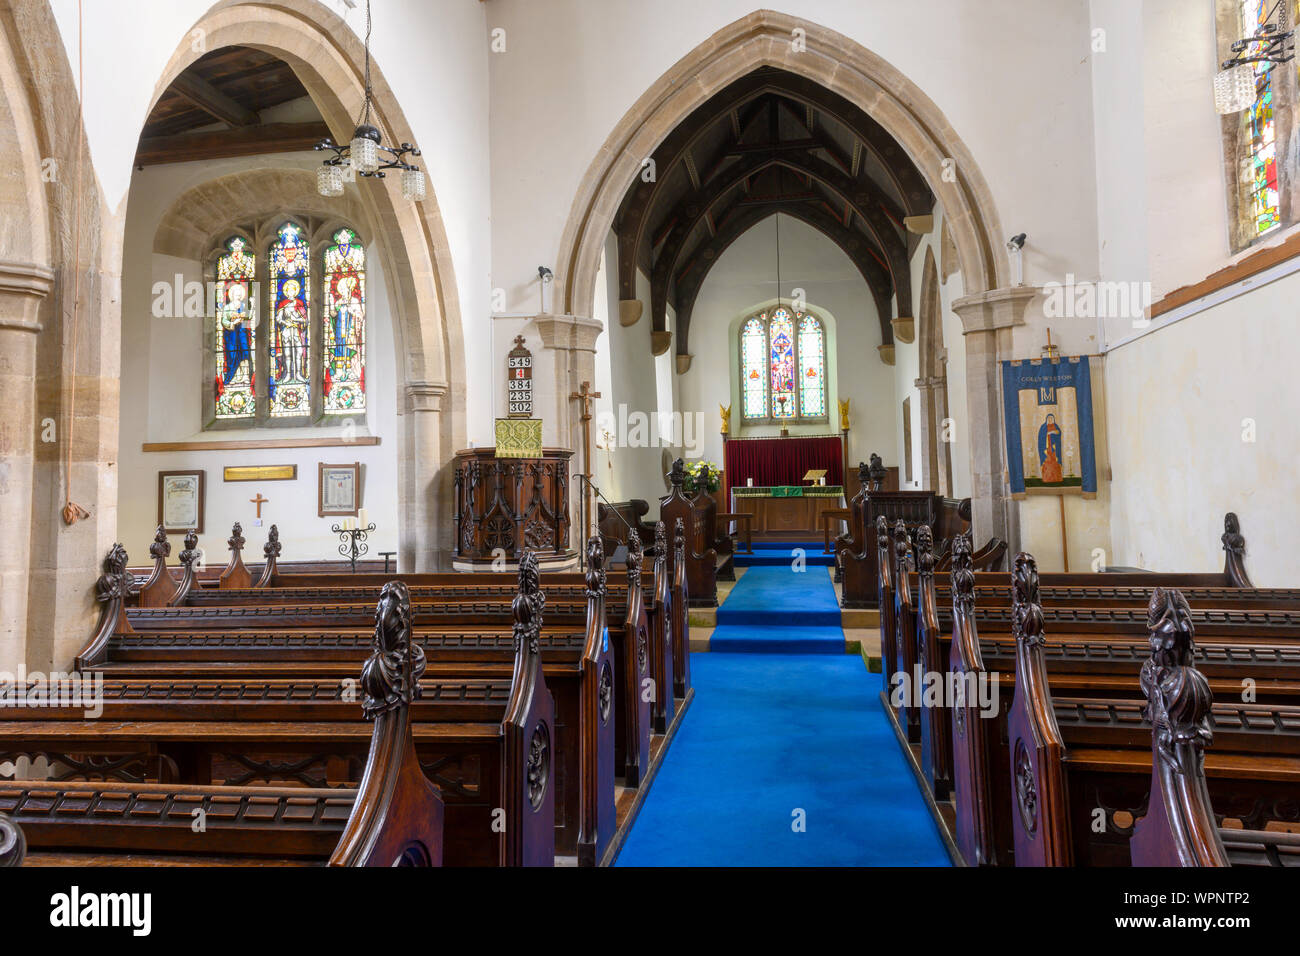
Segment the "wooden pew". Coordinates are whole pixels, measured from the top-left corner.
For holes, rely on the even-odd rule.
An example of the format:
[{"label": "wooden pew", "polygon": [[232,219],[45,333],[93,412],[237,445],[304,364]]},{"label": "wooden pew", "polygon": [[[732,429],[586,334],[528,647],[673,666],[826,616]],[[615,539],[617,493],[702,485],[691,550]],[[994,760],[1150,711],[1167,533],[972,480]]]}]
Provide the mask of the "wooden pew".
[{"label": "wooden pew", "polygon": [[336,866],[440,866],[443,858],[443,805],[438,789],[426,779],[415,755],[409,708],[417,694],[424,658],[410,640],[409,616],[401,583],[384,591],[377,608],[373,651],[361,672],[362,716],[373,722],[364,770],[355,788],[249,787],[108,782],[64,783],[34,780],[0,782],[0,858],[11,863],[20,861],[25,837],[29,865],[320,863]]},{"label": "wooden pew", "polygon": [[[108,602],[99,630],[78,656],[79,669],[103,669],[107,675],[156,679],[289,676],[326,678],[343,676],[362,648],[365,605],[358,600],[373,593],[375,575],[358,575],[341,587],[206,590],[191,597],[196,606],[131,610]],[[637,629],[615,628],[615,640],[607,638],[602,550],[597,536],[588,541],[588,569],[580,587],[565,585],[570,600],[548,610],[560,623],[547,625],[539,635],[545,678],[556,698],[556,848],[560,856],[577,855],[581,864],[598,864],[614,832],[614,727],[637,731],[638,746],[632,752],[639,769],[648,765],[649,719],[634,719],[650,706],[636,698],[633,719],[615,720],[614,697],[626,703],[627,694],[620,691],[614,655],[620,641],[636,640]],[[515,591],[508,585],[511,575],[412,575],[405,580],[449,579],[446,594],[437,586],[411,585],[416,639],[430,656],[430,677],[501,681],[510,675],[517,656],[512,622]],[[125,553],[116,547],[105,561],[105,582],[118,579],[112,571],[125,563]],[[458,820],[469,795],[453,788],[449,794]],[[644,634],[644,611],[635,607]]]},{"label": "wooden pew", "polygon": [[[1047,618],[1071,619],[1070,628],[1089,631],[1076,637],[1056,635],[1044,650],[1054,691],[1082,699],[1058,704],[1058,717],[1068,721],[1071,735],[1106,725],[1112,728],[1132,726],[1140,690],[1136,678],[1145,641],[1146,602],[1152,590],[1131,584],[1107,587],[1111,575],[1046,576],[1060,580],[1086,579],[1086,583],[1043,587],[1085,607],[1045,608]],[[1003,606],[1008,595],[1005,576],[975,574],[971,567],[968,539],[956,543],[950,591],[945,574],[928,584],[924,561],[909,581],[918,582],[917,645],[924,672],[958,674],[958,686],[973,688],[981,681],[995,681],[1005,703],[1012,687],[1007,666],[1016,653],[1015,641],[995,635],[1011,627],[1011,616],[999,608],[975,610],[978,578],[980,601],[994,599]],[[950,708],[945,703],[919,708],[922,726],[921,762],[933,790],[942,795],[944,760],[942,726],[947,724],[955,747],[949,763],[956,793],[954,834],[963,857],[972,864],[1008,863],[1011,848],[1006,815],[993,812],[1007,801],[997,791],[1005,774],[1006,713],[982,720],[973,694],[967,706]],[[1259,699],[1266,704],[1300,705],[1300,653],[1285,644],[1298,636],[1295,624],[1279,623],[1279,618],[1296,620],[1267,609],[1296,609],[1300,593],[1280,590],[1262,591],[1221,587],[1224,579],[1214,575],[1176,575],[1195,582],[1216,581],[1215,586],[1194,585],[1197,594],[1236,596],[1238,612],[1202,611],[1213,642],[1206,646],[1207,667],[1221,693],[1240,694],[1240,678],[1248,675],[1258,682]],[[1220,721],[1236,730],[1265,717],[1236,705],[1224,705],[1215,711]],[[952,598],[951,612],[941,603],[935,615],[935,593]],[[988,624],[995,636],[981,635],[976,617]],[[1147,583],[1164,578],[1145,574],[1132,576]],[[1264,639],[1253,633],[1271,627],[1274,632]]]},{"label": "wooden pew", "polygon": [[[1135,851],[1140,860],[1158,859],[1157,836],[1148,837],[1133,851],[1128,843],[1134,828],[1114,825],[1113,809],[1151,818],[1151,833],[1173,826],[1177,831],[1176,845],[1184,839],[1203,846],[1210,833],[1185,829],[1186,819],[1169,820],[1159,796],[1152,800],[1153,784],[1166,791],[1210,781],[1204,791],[1183,793],[1183,797],[1208,809],[1211,796],[1220,796],[1225,804],[1243,800],[1259,806],[1266,824],[1286,816],[1285,806],[1300,783],[1300,730],[1270,734],[1268,752],[1239,742],[1226,732],[1205,766],[1206,773],[1179,779],[1182,770],[1195,770],[1195,760],[1211,736],[1207,718],[1212,700],[1208,683],[1193,665],[1192,616],[1185,600],[1175,589],[1156,588],[1148,609],[1152,656],[1142,668],[1141,682],[1144,693],[1163,695],[1151,712],[1151,737],[1113,733],[1076,743],[1057,724],[1042,650],[1045,633],[1033,559],[1019,554],[1013,568],[1018,647],[1016,697],[1010,714],[1008,741],[1013,798],[1011,817],[1017,866],[1127,865]],[[1094,826],[1098,809],[1108,818],[1099,833]],[[1153,771],[1151,741],[1156,742],[1158,760]],[[1259,715],[1277,720],[1283,715],[1265,710]],[[1281,724],[1295,723],[1295,712]]]},{"label": "wooden pew", "polygon": [[627,544],[627,532],[634,529],[639,535],[649,537],[653,535],[653,529],[649,524],[642,520],[649,510],[649,503],[642,499],[631,499],[627,501],[607,503],[602,501],[597,503],[597,526],[605,547],[606,556],[612,555],[618,543]]},{"label": "wooden pew", "polygon": [[[695,607],[717,607],[717,579],[719,567],[729,556],[720,556],[708,538],[704,511],[684,493],[685,472],[682,458],[674,460],[669,476],[672,492],[660,501],[660,518],[674,526],[680,521],[686,535],[685,562],[685,578],[689,605]],[[677,559],[674,552],[671,573],[675,573]]]},{"label": "wooden pew", "polygon": [[1233,865],[1300,866],[1300,833],[1220,827],[1213,809],[1205,768],[1205,750],[1214,740],[1211,725],[1212,697],[1208,682],[1195,668],[1193,627],[1185,598],[1175,590],[1154,594],[1151,603],[1153,626],[1151,633],[1152,656],[1142,670],[1142,688],[1149,705],[1152,765],[1147,812],[1135,822],[1129,846],[1131,863],[1135,866],[1219,867]]}]

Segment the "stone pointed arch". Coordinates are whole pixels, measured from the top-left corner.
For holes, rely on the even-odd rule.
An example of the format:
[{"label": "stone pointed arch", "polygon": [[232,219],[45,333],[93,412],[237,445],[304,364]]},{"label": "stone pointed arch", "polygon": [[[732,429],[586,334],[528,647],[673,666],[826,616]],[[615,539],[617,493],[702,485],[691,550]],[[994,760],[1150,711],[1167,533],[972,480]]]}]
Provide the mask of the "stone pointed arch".
[{"label": "stone pointed arch", "polygon": [[[650,156],[671,130],[722,89],[760,66],[774,66],[817,82],[863,108],[891,134],[926,177],[944,209],[956,244],[968,295],[998,288],[1006,282],[1008,261],[991,192],[972,155],[935,104],[916,85],[884,59],[836,31],[780,13],[761,9],[722,28],[677,62],[637,101],[615,128],[589,166],[562,233],[555,278],[565,313],[588,316],[592,313],[601,252],[621,199],[640,169],[642,157]],[[803,29],[807,47],[796,53],[790,41],[794,29]]]},{"label": "stone pointed arch", "polygon": [[922,468],[923,486],[951,497],[953,487],[951,444],[945,425],[949,417],[946,350],[944,346],[942,306],[939,291],[939,276],[932,245],[927,245],[922,272],[918,321],[919,376],[915,383],[920,395]]},{"label": "stone pointed arch", "polygon": [[[394,335],[402,393],[398,394],[400,501],[399,569],[428,571],[436,565],[438,552],[450,550],[453,522],[439,518],[447,514],[452,493],[449,469],[442,466],[465,441],[466,374],[463,325],[448,238],[434,194],[417,204],[401,199],[396,177],[368,182],[358,191],[373,230],[383,272],[391,286]],[[364,46],[341,18],[315,0],[220,0],[184,34],[156,85],[150,107],[182,72],[207,51],[238,45],[263,50],[291,65],[338,142],[349,140],[364,97]],[[370,67],[373,93],[372,121],[389,141],[418,141],[381,69],[372,58]],[[197,51],[190,38],[200,29],[205,41]]]}]

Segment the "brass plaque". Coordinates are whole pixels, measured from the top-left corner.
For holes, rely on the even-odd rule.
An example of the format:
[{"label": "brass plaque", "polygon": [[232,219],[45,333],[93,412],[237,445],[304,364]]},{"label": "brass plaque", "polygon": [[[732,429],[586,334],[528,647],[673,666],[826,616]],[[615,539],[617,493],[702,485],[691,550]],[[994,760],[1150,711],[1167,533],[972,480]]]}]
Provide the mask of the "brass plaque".
[{"label": "brass plaque", "polygon": [[256,481],[293,480],[297,478],[297,464],[287,465],[239,466],[226,466],[223,470],[223,477],[225,482]]}]

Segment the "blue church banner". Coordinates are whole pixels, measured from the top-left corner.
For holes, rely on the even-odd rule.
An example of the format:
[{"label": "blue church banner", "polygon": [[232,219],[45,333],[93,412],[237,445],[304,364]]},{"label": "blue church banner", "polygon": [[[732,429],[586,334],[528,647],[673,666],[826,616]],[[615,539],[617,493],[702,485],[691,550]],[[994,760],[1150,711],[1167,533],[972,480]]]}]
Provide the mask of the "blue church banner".
[{"label": "blue church banner", "polygon": [[1097,489],[1090,366],[1087,355],[1044,360],[1002,362],[1004,415],[1006,430],[1008,472],[1012,497],[1038,493],[1078,493],[1085,497],[1094,497]]}]

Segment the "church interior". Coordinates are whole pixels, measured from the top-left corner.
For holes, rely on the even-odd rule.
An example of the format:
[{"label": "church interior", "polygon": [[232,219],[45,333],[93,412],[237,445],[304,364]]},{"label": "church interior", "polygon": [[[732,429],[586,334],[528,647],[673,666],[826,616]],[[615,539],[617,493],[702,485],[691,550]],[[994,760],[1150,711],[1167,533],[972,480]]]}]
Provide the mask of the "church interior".
[{"label": "church interior", "polygon": [[712,0],[0,0],[0,586],[0,862],[20,867],[426,866],[1263,868],[1300,865],[1300,572],[1292,535],[1300,507],[1280,482],[1300,456],[1300,377],[1273,366],[1300,344],[1300,70],[1294,57],[1297,0],[931,0],[788,0],[777,10]]}]

